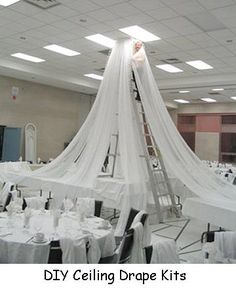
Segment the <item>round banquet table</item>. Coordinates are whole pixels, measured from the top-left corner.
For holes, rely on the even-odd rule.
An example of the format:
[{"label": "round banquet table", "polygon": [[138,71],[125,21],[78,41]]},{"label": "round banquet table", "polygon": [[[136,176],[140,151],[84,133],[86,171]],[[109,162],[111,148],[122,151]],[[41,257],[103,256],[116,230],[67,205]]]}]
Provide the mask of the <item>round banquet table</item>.
[{"label": "round banquet table", "polygon": [[[92,235],[97,242],[101,253],[101,257],[105,257],[113,255],[115,248],[115,242],[114,233],[111,225],[109,224],[106,226],[103,224],[105,220],[101,218],[93,216],[86,218],[82,223],[78,218],[75,212],[70,212],[66,214],[61,214],[58,227],[55,229],[53,225],[53,216],[51,211],[45,211],[33,210],[30,219],[29,228],[24,228],[24,213],[13,214],[12,219],[8,217],[7,212],[0,213],[0,263],[47,263],[50,250],[50,241],[60,240],[60,238],[82,239],[87,235]],[[42,242],[36,242],[35,235],[37,232],[43,233],[46,239]]]}]

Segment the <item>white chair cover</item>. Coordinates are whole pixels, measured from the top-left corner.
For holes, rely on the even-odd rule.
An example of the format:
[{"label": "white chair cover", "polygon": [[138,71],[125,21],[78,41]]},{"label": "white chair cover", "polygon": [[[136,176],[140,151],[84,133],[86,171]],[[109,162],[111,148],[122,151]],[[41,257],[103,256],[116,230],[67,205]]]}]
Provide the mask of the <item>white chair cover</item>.
[{"label": "white chair cover", "polygon": [[83,212],[86,217],[91,216],[93,216],[95,211],[95,199],[91,198],[78,198],[76,203],[76,207],[79,211]]},{"label": "white chair cover", "polygon": [[151,259],[151,263],[154,264],[168,264],[173,263],[173,264],[181,262],[179,261],[179,257],[177,253],[177,249],[175,241],[171,239],[162,239],[157,242],[153,244],[153,250]]},{"label": "white chair cover", "polygon": [[28,197],[30,198],[25,198],[26,203],[29,208],[37,210],[44,209],[46,201],[48,201],[45,198],[41,197]]},{"label": "white chair cover", "polygon": [[[148,218],[147,219],[143,227],[143,237],[142,241],[143,243],[143,247],[150,245],[151,241],[151,231]],[[146,211],[142,210],[135,216],[135,217],[132,223],[131,227],[131,229],[133,225],[134,227],[136,223],[141,222],[141,219],[143,215],[147,213]]]},{"label": "white chair cover", "polygon": [[143,227],[142,223],[138,222],[131,226],[134,230],[134,234],[133,245],[131,253],[130,263],[137,264],[143,264],[145,263],[145,259],[143,245]]}]

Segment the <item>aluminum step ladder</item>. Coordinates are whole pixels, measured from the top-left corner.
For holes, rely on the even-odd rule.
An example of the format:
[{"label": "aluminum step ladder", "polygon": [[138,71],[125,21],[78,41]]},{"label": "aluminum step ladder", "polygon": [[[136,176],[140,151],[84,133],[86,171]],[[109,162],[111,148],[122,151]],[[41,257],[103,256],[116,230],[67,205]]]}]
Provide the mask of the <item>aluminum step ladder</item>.
[{"label": "aluminum step ladder", "polygon": [[151,130],[150,126],[146,118],[143,106],[137,86],[134,74],[132,70],[131,85],[131,95],[132,99],[139,132],[141,140],[147,166],[148,172],[150,179],[150,185],[153,196],[154,201],[157,214],[157,220],[162,223],[164,219],[164,212],[169,211],[173,214],[178,218],[181,216],[181,211],[176,201],[177,197],[174,195],[162,157],[154,137]]}]

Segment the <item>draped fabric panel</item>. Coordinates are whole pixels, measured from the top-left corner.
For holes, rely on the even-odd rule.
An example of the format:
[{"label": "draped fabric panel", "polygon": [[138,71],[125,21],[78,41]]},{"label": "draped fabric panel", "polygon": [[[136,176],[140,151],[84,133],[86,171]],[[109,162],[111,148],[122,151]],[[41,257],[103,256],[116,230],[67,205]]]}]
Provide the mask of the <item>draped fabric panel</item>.
[{"label": "draped fabric panel", "polygon": [[[117,232],[121,234],[124,228],[129,211],[131,207],[139,209],[146,210],[150,193],[149,178],[143,150],[138,126],[134,111],[134,101],[131,96],[130,80],[131,76],[131,67],[134,72],[146,117],[168,170],[198,196],[209,201],[217,201],[224,205],[236,206],[236,191],[235,187],[222,180],[210,171],[206,167],[189,148],[177,130],[168,113],[159,91],[146,56],[144,47],[134,54],[134,44],[132,40],[122,40],[115,45],[109,58],[95,102],[85,122],[70,144],[54,161],[38,170],[31,172],[24,171],[20,174],[13,173],[1,175],[4,179],[8,176],[10,180],[19,183],[39,186],[53,191],[59,202],[65,197],[88,196],[94,191],[98,196],[102,196],[102,181],[98,178],[108,151],[114,151],[111,141],[114,134],[118,134],[118,154],[117,158],[119,175],[113,179],[123,183],[122,194],[114,194],[116,205],[121,206],[121,215],[117,227]],[[108,177],[106,182],[110,182]]]}]

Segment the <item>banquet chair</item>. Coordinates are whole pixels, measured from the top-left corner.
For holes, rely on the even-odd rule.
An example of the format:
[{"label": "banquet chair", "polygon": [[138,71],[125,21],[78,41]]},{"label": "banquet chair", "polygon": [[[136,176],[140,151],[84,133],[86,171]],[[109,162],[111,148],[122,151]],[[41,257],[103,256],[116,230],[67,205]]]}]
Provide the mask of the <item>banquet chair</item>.
[{"label": "banquet chair", "polygon": [[51,241],[50,244],[50,249],[48,263],[51,264],[62,264],[62,251],[61,249],[59,240],[54,240],[56,241]]},{"label": "banquet chair", "polygon": [[162,238],[164,239],[160,239],[156,242],[151,245],[145,247],[144,250],[146,258],[146,263],[151,264],[149,263],[158,264],[178,264],[180,263],[179,256],[177,250],[176,242],[172,239],[168,238]]},{"label": "banquet chair", "polygon": [[151,245],[148,246],[144,248],[146,260],[147,265],[148,264],[150,264],[152,256],[153,248],[153,246]]},{"label": "banquet chair", "polygon": [[[131,208],[130,211],[129,215],[125,229],[125,232],[130,229],[131,226],[135,217],[135,216],[141,211],[133,208]],[[142,219],[141,217],[140,222],[144,225],[148,216],[147,212],[146,214],[145,212],[142,216]]]},{"label": "banquet chair", "polygon": [[[124,233],[128,230],[129,230],[132,224],[135,217],[135,216],[141,211],[133,208],[131,208],[129,214],[125,229]],[[140,221],[143,225],[143,227],[147,219],[148,215],[147,213],[144,213],[141,218]],[[117,247],[120,243],[122,239],[122,237],[121,236],[117,236],[115,237],[116,243]]]},{"label": "banquet chair", "polygon": [[3,210],[4,212],[7,211],[7,208],[6,208],[10,203],[12,199],[12,194],[9,192],[4,203],[3,204]]},{"label": "banquet chair", "polygon": [[103,203],[103,201],[95,200],[95,207],[94,214],[96,217],[100,217],[101,215],[101,211]]},{"label": "banquet chair", "polygon": [[109,257],[105,257],[100,259],[99,264],[123,264],[128,263],[130,259],[133,246],[134,236],[134,229],[132,228],[128,230],[127,230],[122,238],[121,242],[117,249],[115,250],[114,255],[113,255]]},{"label": "banquet chair", "polygon": [[202,247],[202,250],[204,258],[204,262],[207,263],[236,263],[236,232],[234,231],[217,230],[217,231],[208,232],[205,237],[205,242]]}]

